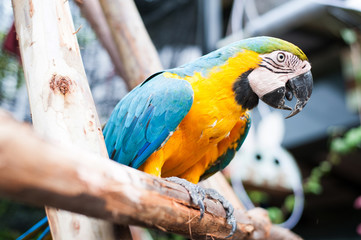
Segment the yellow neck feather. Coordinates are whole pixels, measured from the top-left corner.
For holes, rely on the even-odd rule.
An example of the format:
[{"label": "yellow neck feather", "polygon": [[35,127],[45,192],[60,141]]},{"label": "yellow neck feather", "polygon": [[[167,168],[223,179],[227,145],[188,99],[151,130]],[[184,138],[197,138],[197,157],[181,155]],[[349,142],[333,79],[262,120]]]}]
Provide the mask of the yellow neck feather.
[{"label": "yellow neck feather", "polygon": [[240,111],[242,108],[235,102],[235,98],[233,90],[233,84],[242,74],[250,69],[258,67],[261,60],[258,53],[249,50],[245,50],[238,53],[234,56],[229,58],[223,65],[214,67],[208,71],[206,71],[206,75],[204,77],[201,72],[196,72],[191,76],[181,77],[176,74],[165,72],[164,75],[166,77],[179,79],[183,79],[191,83],[195,97],[194,102],[201,98],[204,101],[211,101],[215,99],[224,101],[225,100],[229,106],[233,108],[233,111]]},{"label": "yellow neck feather", "polygon": [[245,50],[238,53],[234,56],[229,58],[223,65],[219,66],[215,66],[207,72],[206,76],[203,76],[200,72],[196,72],[191,76],[186,76],[183,78],[175,74],[167,72],[163,73],[165,77],[180,79],[183,79],[191,83],[192,85],[197,82],[201,81],[202,84],[216,86],[223,88],[227,88],[231,89],[236,79],[242,75],[242,74],[250,69],[257,67],[261,61],[258,53],[249,50]]}]

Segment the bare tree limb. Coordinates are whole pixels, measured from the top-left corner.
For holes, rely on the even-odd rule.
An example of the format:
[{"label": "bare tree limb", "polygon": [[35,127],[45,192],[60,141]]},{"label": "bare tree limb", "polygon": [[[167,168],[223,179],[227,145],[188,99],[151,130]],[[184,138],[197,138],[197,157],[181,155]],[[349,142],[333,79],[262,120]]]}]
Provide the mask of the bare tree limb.
[{"label": "bare tree limb", "polygon": [[[49,143],[36,135],[28,125],[18,123],[1,111],[0,116],[0,195],[28,203],[39,205],[45,204],[53,207],[75,212],[125,225],[130,224],[160,229],[166,231],[185,235],[196,239],[208,237],[210,239],[221,239],[227,236],[231,227],[226,223],[224,210],[221,204],[210,199],[205,199],[206,212],[203,219],[199,222],[199,209],[191,204],[188,192],[181,186],[163,180],[82,150],[72,145],[64,146],[59,144]],[[248,212],[240,210],[236,211],[237,229],[232,239],[265,239],[270,235],[271,224],[267,218],[263,216],[265,211],[260,209]],[[289,231],[286,239],[300,239]]]},{"label": "bare tree limb", "polygon": [[[22,61],[24,68],[24,73],[27,84],[34,128],[43,135],[61,142],[71,143],[107,158],[107,153],[99,121],[85,73],[78,45],[68,2],[63,0],[44,1],[36,0],[12,0],[13,5],[15,21]],[[116,239],[112,224],[99,219],[90,219],[84,216],[54,209],[46,208],[53,239]],[[38,181],[42,181],[42,176],[38,175]]]},{"label": "bare tree limb", "polygon": [[133,0],[99,0],[102,7],[109,26],[112,32],[118,51],[120,57],[124,67],[125,76],[125,80],[131,88],[133,88],[150,76],[158,71],[163,70],[156,50],[145,28],[141,18],[137,10]]},{"label": "bare tree limb", "polygon": [[[99,40],[108,53],[117,72],[124,79],[125,74],[121,60],[119,55],[111,32],[106,20],[102,9],[98,0],[87,0],[85,1],[75,1],[81,10],[82,13],[89,23],[96,34]],[[130,89],[130,86],[127,87]]]}]

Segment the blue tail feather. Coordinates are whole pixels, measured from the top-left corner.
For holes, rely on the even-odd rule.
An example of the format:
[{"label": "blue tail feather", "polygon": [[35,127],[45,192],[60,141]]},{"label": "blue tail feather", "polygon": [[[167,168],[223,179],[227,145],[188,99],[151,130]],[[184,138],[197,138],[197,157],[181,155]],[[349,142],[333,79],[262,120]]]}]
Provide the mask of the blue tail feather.
[{"label": "blue tail feather", "polygon": [[[39,236],[38,240],[42,240],[48,234],[50,230],[48,224],[48,219],[49,218],[45,217],[42,219],[32,227],[19,237],[15,240],[24,240],[28,239],[33,236],[46,227],[45,231]],[[46,232],[47,230],[47,232],[43,237],[44,232]],[[42,238],[39,237],[43,236],[42,237]]]},{"label": "blue tail feather", "polygon": [[43,240],[49,235],[50,231],[50,226],[47,226],[46,228],[38,238],[37,240]]}]

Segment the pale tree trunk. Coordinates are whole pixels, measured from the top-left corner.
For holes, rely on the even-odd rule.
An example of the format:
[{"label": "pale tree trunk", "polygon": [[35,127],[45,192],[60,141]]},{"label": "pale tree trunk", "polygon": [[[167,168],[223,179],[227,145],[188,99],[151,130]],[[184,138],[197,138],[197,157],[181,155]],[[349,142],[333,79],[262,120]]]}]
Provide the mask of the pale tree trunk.
[{"label": "pale tree trunk", "polygon": [[[16,27],[19,40],[21,54],[25,77],[28,89],[32,118],[34,127],[38,133],[62,143],[72,144],[107,158],[107,152],[98,118],[84,70],[69,7],[68,1],[60,0],[45,1],[37,0],[12,0]],[[92,219],[85,216],[51,208],[47,209],[53,239],[115,239],[113,225],[102,220]],[[38,176],[40,180],[42,176]]]}]

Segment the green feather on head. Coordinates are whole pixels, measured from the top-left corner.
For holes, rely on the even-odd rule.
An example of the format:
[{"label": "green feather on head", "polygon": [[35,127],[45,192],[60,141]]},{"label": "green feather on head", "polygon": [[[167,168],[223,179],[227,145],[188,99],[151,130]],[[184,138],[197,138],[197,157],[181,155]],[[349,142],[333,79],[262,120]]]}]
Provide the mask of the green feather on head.
[{"label": "green feather on head", "polygon": [[281,50],[289,52],[295,55],[301,59],[302,60],[308,60],[307,56],[306,56],[300,48],[289,42],[276,38],[272,37],[260,36],[262,37],[257,37],[245,39],[234,43],[231,45],[234,47],[253,51],[262,54],[270,53],[274,51]]}]

